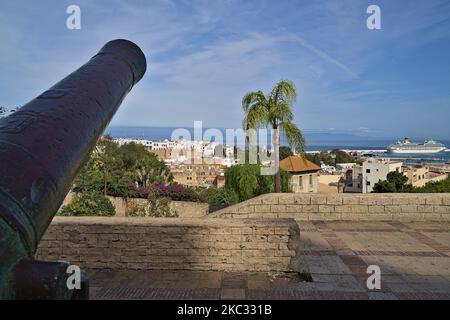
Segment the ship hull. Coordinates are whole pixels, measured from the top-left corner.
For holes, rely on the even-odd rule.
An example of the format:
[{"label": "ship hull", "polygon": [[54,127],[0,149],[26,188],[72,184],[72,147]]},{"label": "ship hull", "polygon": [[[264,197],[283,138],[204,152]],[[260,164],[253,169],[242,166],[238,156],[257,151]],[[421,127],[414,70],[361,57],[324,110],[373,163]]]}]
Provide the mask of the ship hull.
[{"label": "ship hull", "polygon": [[445,146],[441,148],[438,148],[429,150],[423,149],[412,150],[398,149],[390,149],[386,150],[390,153],[405,154],[430,154],[442,152],[446,150]]}]

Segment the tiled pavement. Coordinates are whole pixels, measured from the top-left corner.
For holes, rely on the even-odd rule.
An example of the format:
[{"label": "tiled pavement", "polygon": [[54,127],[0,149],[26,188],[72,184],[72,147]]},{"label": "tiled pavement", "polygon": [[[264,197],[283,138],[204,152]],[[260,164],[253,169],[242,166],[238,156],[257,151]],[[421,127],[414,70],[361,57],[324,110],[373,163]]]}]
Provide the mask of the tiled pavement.
[{"label": "tiled pavement", "polygon": [[[307,265],[312,276],[313,282],[301,281],[296,275],[281,275],[262,273],[244,273],[185,271],[141,271],[137,270],[117,271],[90,271],[91,299],[450,299],[450,223],[350,222],[299,222],[303,263]],[[378,265],[381,270],[381,290],[367,290],[367,269],[368,265]]]}]

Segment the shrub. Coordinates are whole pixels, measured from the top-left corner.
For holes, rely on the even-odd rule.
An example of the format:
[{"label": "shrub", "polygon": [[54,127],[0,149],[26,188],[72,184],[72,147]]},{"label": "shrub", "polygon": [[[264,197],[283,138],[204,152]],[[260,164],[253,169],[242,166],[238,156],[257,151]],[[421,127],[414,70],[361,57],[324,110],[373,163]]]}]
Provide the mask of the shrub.
[{"label": "shrub", "polygon": [[414,187],[407,183],[407,177],[400,173],[396,172],[390,172],[387,176],[387,180],[380,181],[374,185],[374,193],[388,193],[392,192],[409,193],[446,193],[450,192],[450,176],[447,179],[436,182],[430,182],[426,183],[423,187]]},{"label": "shrub", "polygon": [[229,205],[234,204],[239,202],[239,196],[233,189],[225,187],[221,188],[211,187],[203,191],[202,195],[207,203],[212,204]]},{"label": "shrub", "polygon": [[146,204],[142,205],[137,204],[133,206],[133,207],[129,213],[129,216],[138,217],[143,217],[147,216],[152,217],[178,217],[178,212],[172,212],[170,208],[170,199],[165,197],[162,198],[154,194],[149,194]]},{"label": "shrub", "polygon": [[157,156],[149,151],[145,146],[134,143],[128,143],[120,145],[109,137],[105,137],[99,140],[87,163],[83,166],[79,174],[75,180],[73,190],[76,192],[95,192],[107,195],[116,196],[125,198],[129,197],[134,185],[144,186],[157,183],[171,183],[173,179],[170,169],[163,161],[158,160]]},{"label": "shrub", "polygon": [[421,187],[417,187],[413,189],[413,192],[422,193],[446,193],[450,192],[450,176],[446,179],[441,181],[435,182],[428,182],[425,186]]},{"label": "shrub", "polygon": [[355,158],[343,151],[338,149],[336,149],[329,151],[321,151],[317,153],[306,153],[304,156],[310,161],[320,166],[321,162],[327,165],[334,166],[340,163],[356,163],[360,164],[363,162],[359,159]]},{"label": "shrub", "polygon": [[401,173],[396,171],[387,173],[387,179],[382,181],[377,182],[374,186],[373,191],[375,193],[388,193],[397,192],[404,193],[411,192],[413,188],[410,184],[407,184],[408,178]]},{"label": "shrub", "polygon": [[128,197],[134,186],[132,179],[127,173],[114,172],[110,173],[109,172],[105,173],[98,171],[85,171],[81,172],[77,178],[73,187],[73,191],[78,193],[91,192],[96,193],[103,194],[105,190],[105,180],[106,178],[107,185],[106,192],[107,190],[107,195],[117,197]]},{"label": "shrub", "polygon": [[115,215],[115,209],[113,205],[109,199],[104,196],[97,193],[89,193],[78,193],[75,197],[70,204],[63,206],[58,213],[58,215],[67,216],[111,216]]},{"label": "shrub", "polygon": [[146,205],[137,204],[133,204],[131,208],[128,212],[127,215],[133,217],[143,217],[148,216],[148,209]]},{"label": "shrub", "polygon": [[184,186],[180,184],[166,184],[162,183],[160,184],[153,184],[147,187],[135,187],[131,194],[132,197],[144,198],[148,198],[150,194],[152,194],[159,197],[168,198],[174,201],[185,201],[200,202],[203,200],[199,192],[192,188]]},{"label": "shrub", "polygon": [[[225,187],[234,190],[238,195],[240,201],[244,201],[261,194],[269,193],[274,191],[274,176],[270,175],[261,175],[260,170],[261,166],[257,164],[244,164],[240,165],[237,165],[227,168],[225,172]],[[289,187],[289,175],[287,172],[281,171],[282,192],[290,192]]]}]

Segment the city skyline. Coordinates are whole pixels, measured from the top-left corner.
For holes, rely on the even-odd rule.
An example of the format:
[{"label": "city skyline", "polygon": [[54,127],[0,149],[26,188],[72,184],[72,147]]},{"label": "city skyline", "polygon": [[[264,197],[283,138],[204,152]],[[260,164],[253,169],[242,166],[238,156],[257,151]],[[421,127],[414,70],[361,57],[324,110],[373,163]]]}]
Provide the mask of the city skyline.
[{"label": "city skyline", "polygon": [[[404,136],[443,139],[450,138],[450,127],[447,122],[450,117],[450,3],[442,1],[398,1],[394,3],[386,1],[343,1],[338,3],[329,1],[282,1],[276,4],[269,1],[244,2],[240,1],[167,1],[135,2],[42,1],[38,4],[19,1],[3,4],[0,14],[0,34],[3,40],[0,56],[0,106],[11,107],[24,104],[77,68],[110,39],[126,38],[135,42],[145,51],[149,64],[148,73],[132,92],[110,124],[114,126],[146,126],[191,127],[195,120],[202,120],[205,127],[240,128],[242,118],[241,99],[246,92],[260,89],[267,93],[277,80],[292,79],[300,92],[295,107],[295,122],[305,131],[345,132],[379,137]],[[76,3],[81,9],[81,30],[66,29],[66,7]],[[381,7],[381,30],[368,30],[366,24],[367,8],[371,3]]]}]

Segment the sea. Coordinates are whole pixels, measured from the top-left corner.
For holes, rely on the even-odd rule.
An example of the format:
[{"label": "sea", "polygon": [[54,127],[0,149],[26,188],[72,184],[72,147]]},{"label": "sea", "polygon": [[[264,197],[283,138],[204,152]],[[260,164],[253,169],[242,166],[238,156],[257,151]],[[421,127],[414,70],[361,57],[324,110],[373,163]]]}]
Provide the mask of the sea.
[{"label": "sea", "polygon": [[[307,152],[337,149],[350,150],[358,151],[363,150],[375,157],[389,158],[393,160],[401,161],[408,164],[427,163],[446,163],[450,161],[450,150],[443,152],[431,154],[392,154],[385,152],[388,145],[402,138],[398,137],[386,138],[378,138],[365,135],[359,135],[343,133],[321,132],[312,132],[304,131]],[[156,141],[165,140],[170,140],[175,129],[180,129],[173,127],[149,127],[127,126],[109,126],[104,133],[116,138],[144,139]],[[185,127],[190,136],[194,139],[194,128]],[[450,140],[437,140],[450,148]],[[281,145],[287,145],[283,138],[281,138]],[[222,133],[226,138],[225,129],[219,129]],[[208,129],[209,128],[203,128],[203,133]],[[413,140],[417,142],[422,140]],[[270,136],[267,140],[270,141]]]}]

